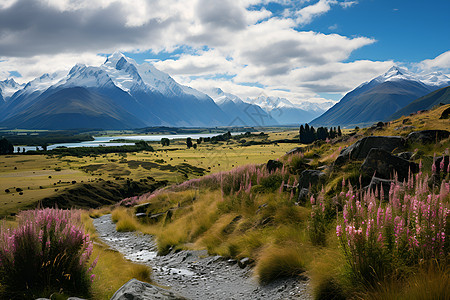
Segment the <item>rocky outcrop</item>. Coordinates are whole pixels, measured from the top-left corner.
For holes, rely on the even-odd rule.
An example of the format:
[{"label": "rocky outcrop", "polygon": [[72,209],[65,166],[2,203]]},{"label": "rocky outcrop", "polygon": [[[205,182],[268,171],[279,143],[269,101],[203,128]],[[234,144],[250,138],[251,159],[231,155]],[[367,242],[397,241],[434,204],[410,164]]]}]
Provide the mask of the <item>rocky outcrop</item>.
[{"label": "rocky outcrop", "polygon": [[418,172],[418,165],[414,163],[394,155],[382,149],[374,148],[371,149],[361,167],[361,172],[367,176],[371,176],[375,174],[377,178],[378,177],[384,179],[391,179],[394,177],[394,173],[396,173],[400,182],[408,178],[409,171],[414,173]]},{"label": "rocky outcrop", "polygon": [[314,186],[318,184],[324,179],[326,174],[323,172],[319,170],[304,170],[301,174],[301,176],[299,180],[299,188],[309,188],[309,186]]},{"label": "rocky outcrop", "polygon": [[110,300],[137,300],[158,299],[165,300],[186,299],[186,298],[179,296],[172,292],[158,287],[145,282],[142,282],[136,279],[132,279],[129,281],[118,290],[116,292]]},{"label": "rocky outcrop", "polygon": [[440,117],[440,119],[449,119],[450,117],[450,107],[446,109],[442,112],[442,113]]},{"label": "rocky outcrop", "polygon": [[361,139],[352,145],[342,150],[340,154],[337,158],[334,164],[337,166],[343,165],[345,163],[350,160],[362,160],[366,158],[368,154],[371,149],[381,149],[390,152],[397,150],[404,149],[406,142],[404,138],[396,136],[369,136]]},{"label": "rocky outcrop", "polygon": [[450,132],[446,130],[422,130],[424,131],[419,131],[411,132],[407,137],[407,141],[410,143],[417,143],[426,144],[435,143],[440,141],[450,136]]}]

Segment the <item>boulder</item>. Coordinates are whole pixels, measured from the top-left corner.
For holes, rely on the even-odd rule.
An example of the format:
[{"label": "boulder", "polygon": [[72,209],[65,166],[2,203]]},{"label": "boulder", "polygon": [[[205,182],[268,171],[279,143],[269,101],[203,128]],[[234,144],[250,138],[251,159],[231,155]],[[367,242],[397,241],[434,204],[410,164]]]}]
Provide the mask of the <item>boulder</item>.
[{"label": "boulder", "polygon": [[319,170],[304,170],[301,174],[301,176],[299,180],[299,188],[309,188],[310,184],[312,186],[319,184],[326,174],[323,172]]},{"label": "boulder", "polygon": [[[448,167],[450,159],[450,156],[446,155],[448,156],[443,156],[437,157],[435,162],[436,172],[438,174],[442,172],[442,173],[446,174],[447,172]],[[442,161],[444,161],[443,165],[443,169],[441,170],[440,164],[441,166]]]},{"label": "boulder", "polygon": [[365,159],[371,149],[375,148],[384,150],[390,152],[397,149],[403,149],[406,143],[404,138],[397,136],[369,136],[361,139],[352,145],[342,150],[340,154],[335,161],[334,165],[338,166],[342,165],[350,160],[361,160]]},{"label": "boulder", "polygon": [[238,261],[238,263],[239,267],[243,269],[244,268],[249,265],[253,262],[250,258],[246,257],[247,258],[244,258]]},{"label": "boulder", "polygon": [[305,188],[301,188],[299,192],[299,195],[297,201],[299,203],[306,203],[307,199],[308,201],[309,189]]},{"label": "boulder", "polygon": [[270,172],[272,172],[278,169],[283,167],[283,163],[279,161],[275,160],[269,160],[266,165],[267,170]]},{"label": "boulder", "polygon": [[446,109],[442,112],[442,113],[440,117],[440,119],[449,119],[450,117],[450,107]]},{"label": "boulder", "polygon": [[306,149],[303,147],[296,147],[290,150],[291,151],[286,152],[285,156],[287,156],[293,154],[301,153]]},{"label": "boulder", "polygon": [[406,160],[410,160],[412,156],[415,153],[411,152],[402,152],[398,154],[397,155],[397,156]]},{"label": "boulder", "polygon": [[419,169],[417,164],[404,159],[393,155],[387,151],[381,149],[375,148],[371,149],[361,167],[361,172],[367,176],[371,176],[375,174],[377,178],[378,177],[384,179],[392,179],[394,176],[394,171],[397,175],[400,182],[408,178],[409,170],[414,173],[418,172]]},{"label": "boulder", "polygon": [[426,144],[435,143],[441,141],[441,140],[449,137],[450,136],[450,132],[446,130],[421,130],[423,131],[419,131],[411,132],[407,137],[407,141],[410,143],[417,143]]},{"label": "boulder", "polygon": [[136,215],[137,214],[140,213],[146,213],[148,209],[152,204],[150,203],[142,203],[144,204],[141,204],[134,206]]},{"label": "boulder", "polygon": [[384,179],[373,176],[370,183],[366,188],[371,191],[374,192],[377,190],[379,192],[383,189],[384,200],[388,200],[389,198],[389,193],[391,184],[394,180]]},{"label": "boulder", "polygon": [[183,299],[187,299],[172,292],[153,285],[148,283],[139,281],[136,279],[131,279],[124,285],[112,296],[111,300],[138,300],[157,299],[166,300]]}]

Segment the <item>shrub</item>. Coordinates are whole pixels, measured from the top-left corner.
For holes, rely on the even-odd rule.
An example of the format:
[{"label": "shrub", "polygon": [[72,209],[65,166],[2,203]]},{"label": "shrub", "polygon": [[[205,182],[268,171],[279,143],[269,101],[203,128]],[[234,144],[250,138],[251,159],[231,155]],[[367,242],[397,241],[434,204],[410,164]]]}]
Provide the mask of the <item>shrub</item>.
[{"label": "shrub", "polygon": [[95,275],[91,274],[96,261],[90,266],[88,262],[93,246],[88,235],[84,234],[80,220],[80,212],[76,211],[48,209],[30,211],[23,211],[18,216],[18,227],[14,229],[1,228],[0,233],[0,282],[3,289],[1,297],[6,298],[35,298],[41,296],[48,296],[52,293],[61,291],[85,295],[89,294],[90,284]]}]

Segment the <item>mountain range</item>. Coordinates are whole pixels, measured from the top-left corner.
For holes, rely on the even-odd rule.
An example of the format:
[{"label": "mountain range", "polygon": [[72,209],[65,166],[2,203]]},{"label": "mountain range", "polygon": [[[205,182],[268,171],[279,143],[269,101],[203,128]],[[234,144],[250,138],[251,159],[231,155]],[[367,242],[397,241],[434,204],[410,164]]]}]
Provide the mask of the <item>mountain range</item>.
[{"label": "mountain range", "polygon": [[319,117],[310,122],[310,125],[317,126],[341,126],[345,127],[364,126],[370,125],[376,122],[390,120],[396,116],[400,116],[414,111],[415,106],[411,106],[403,111],[401,111],[415,100],[421,97],[446,86],[450,85],[450,78],[443,74],[438,72],[434,72],[429,74],[415,74],[396,66],[394,66],[384,74],[362,84],[344,96],[340,101]]},{"label": "mountain range", "polygon": [[[307,122],[314,118],[318,110],[305,111],[298,108],[296,118],[288,118],[290,114],[274,117],[270,114],[276,106],[266,110],[257,105],[243,101],[236,96],[217,89],[211,93],[212,98],[206,94],[178,83],[171,77],[148,63],[139,64],[116,51],[100,66],[89,66],[77,64],[67,73],[44,74],[22,86],[11,79],[0,82],[0,126],[10,128],[35,129],[62,129],[77,128],[122,129],[156,126],[195,127],[230,126],[263,126]],[[295,111],[293,103],[289,109]]]}]

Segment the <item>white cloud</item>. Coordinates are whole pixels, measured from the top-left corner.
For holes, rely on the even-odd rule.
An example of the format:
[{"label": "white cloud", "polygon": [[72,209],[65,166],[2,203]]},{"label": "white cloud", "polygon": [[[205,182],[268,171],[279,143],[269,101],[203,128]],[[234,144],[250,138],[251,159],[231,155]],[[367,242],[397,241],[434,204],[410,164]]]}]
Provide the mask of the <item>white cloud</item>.
[{"label": "white cloud", "polygon": [[[308,23],[335,7],[350,7],[358,1],[312,0],[144,0],[16,0],[5,6],[0,6],[0,68],[0,79],[4,79],[12,71],[18,71],[23,77],[19,80],[26,81],[45,73],[51,73],[58,70],[68,70],[76,63],[100,65],[105,59],[97,53],[110,53],[116,50],[134,52],[149,50],[170,52],[180,47],[192,49],[176,58],[153,62],[157,68],[167,72],[180,82],[202,90],[217,86],[242,98],[255,97],[264,92],[270,95],[281,96],[297,102],[307,99],[319,101],[318,93],[327,92],[343,93],[386,70],[391,62],[360,61],[344,63],[353,52],[376,41],[365,37],[354,37],[299,30],[298,25]],[[275,15],[263,7],[255,9],[254,5],[266,4],[274,1],[286,7],[285,16]]]},{"label": "white cloud", "polygon": [[418,64],[419,67],[425,70],[437,70],[450,71],[450,51],[448,51],[441,54],[435,58],[433,59],[427,59]]},{"label": "white cloud", "polygon": [[0,56],[0,68],[4,73],[5,77],[9,77],[9,72],[16,71],[18,70],[22,77],[14,78],[21,83],[25,83],[45,73],[52,73],[60,71],[67,71],[77,63],[81,63],[87,65],[99,65],[105,61],[105,57],[99,55],[88,53],[81,53],[77,54],[68,54],[46,55],[42,55],[26,57],[2,59]]},{"label": "white cloud", "polygon": [[327,12],[331,9],[331,5],[337,4],[339,2],[335,0],[319,0],[319,1],[312,5],[307,6],[303,8],[296,12],[297,18],[296,20],[298,24],[306,24],[310,23],[313,19],[314,18],[323,14]]}]

